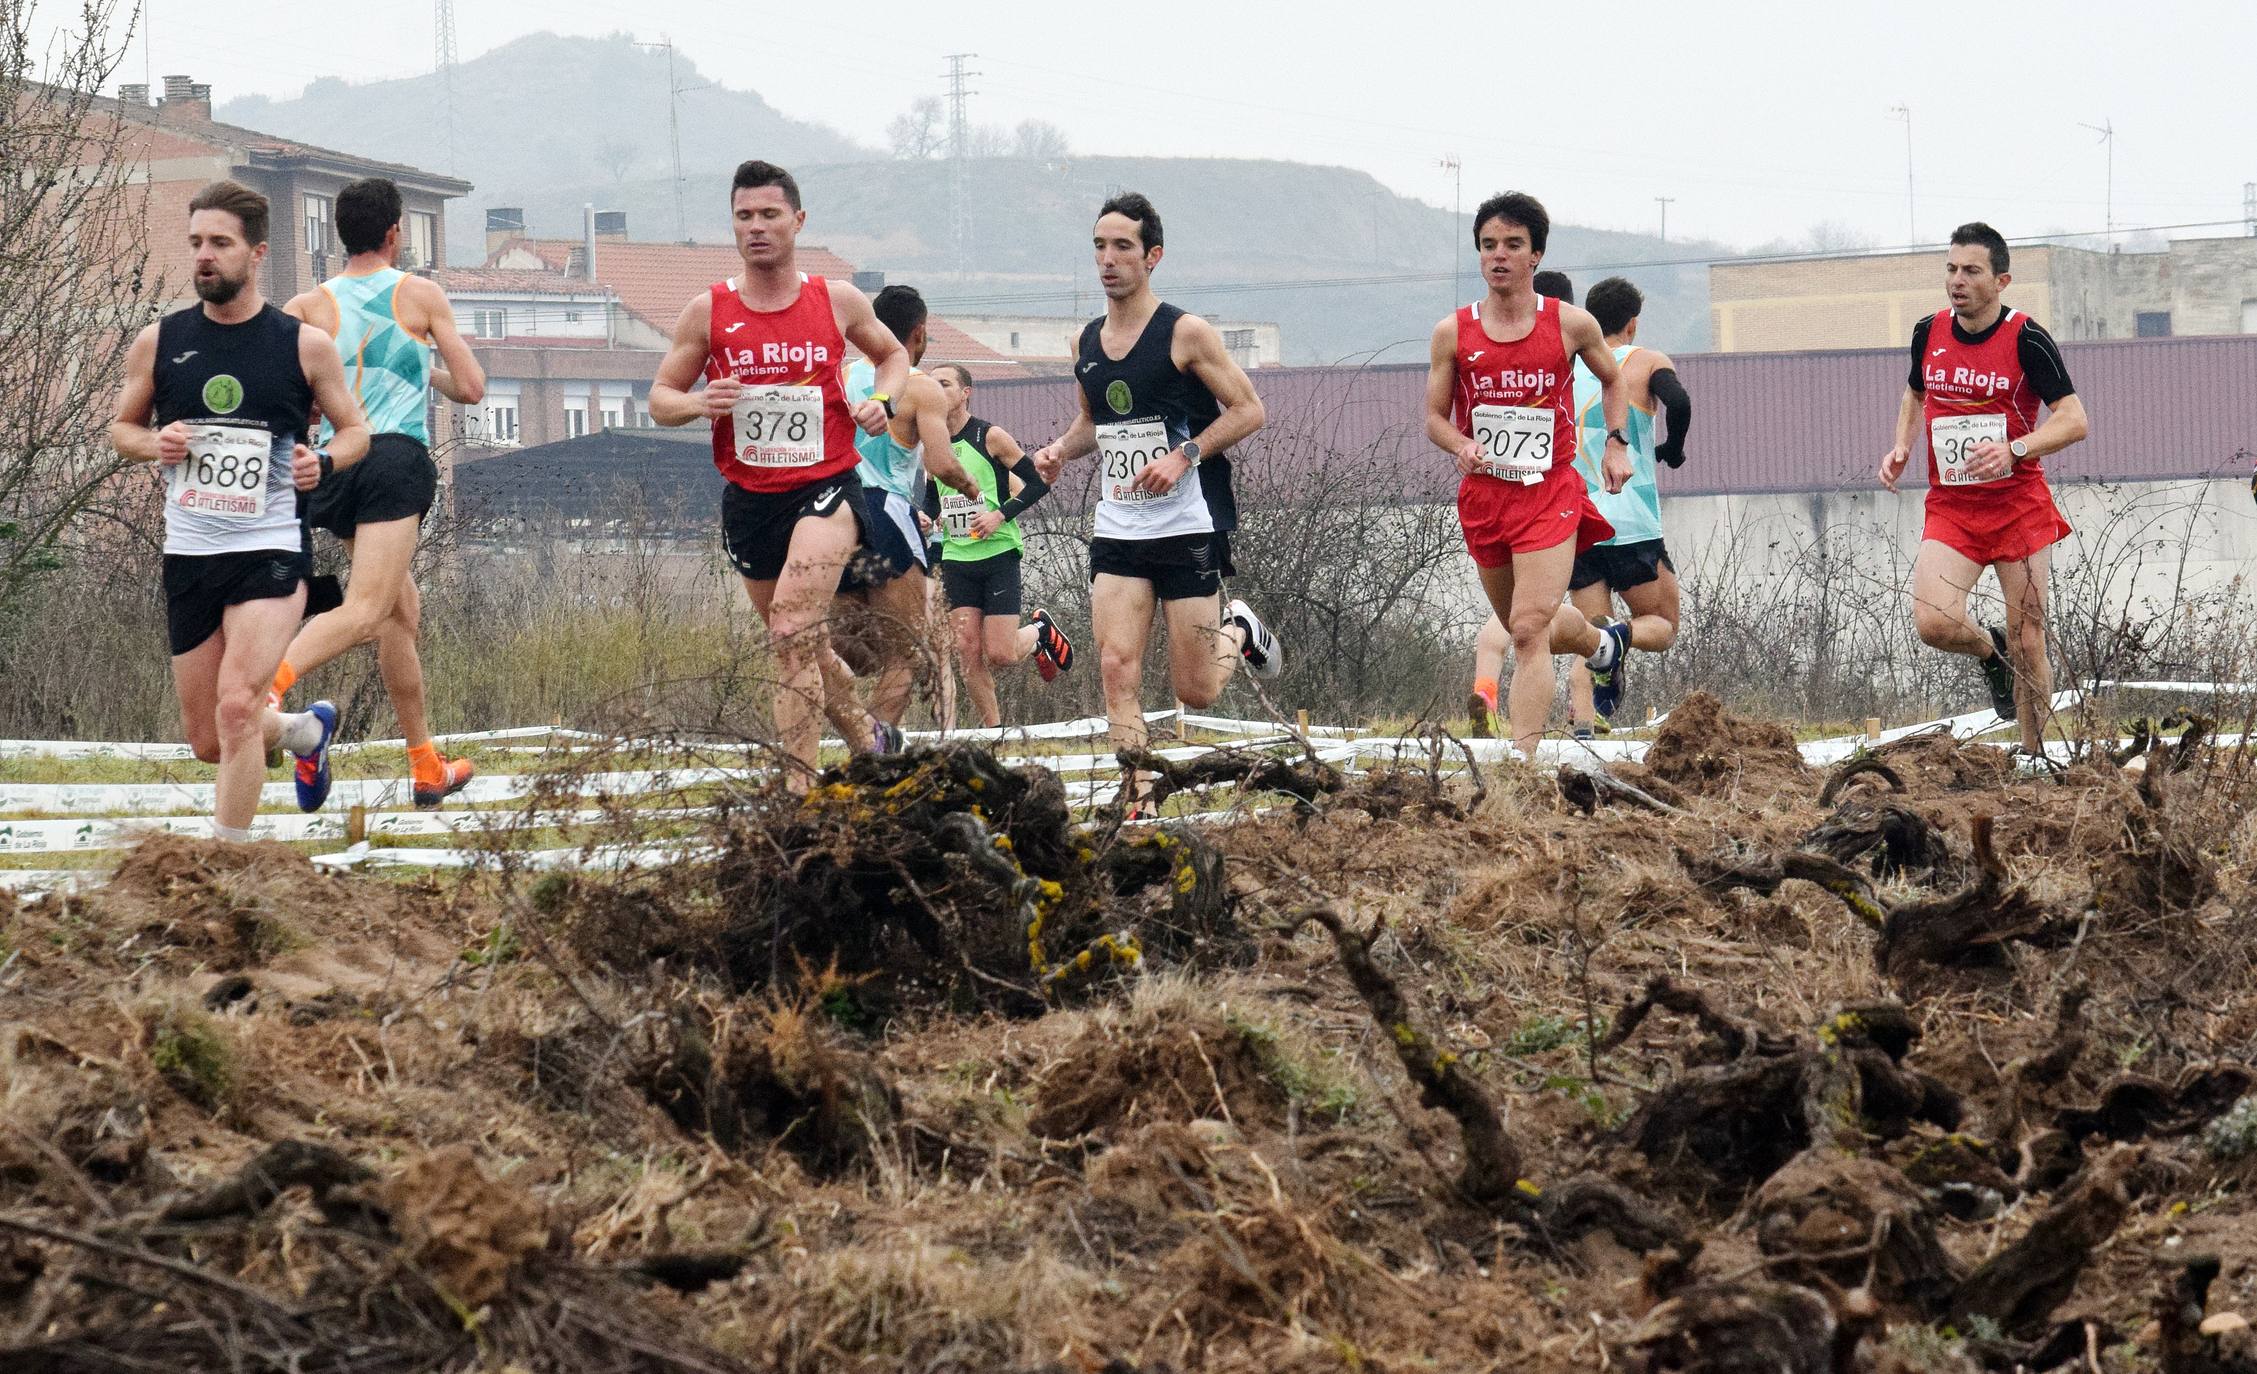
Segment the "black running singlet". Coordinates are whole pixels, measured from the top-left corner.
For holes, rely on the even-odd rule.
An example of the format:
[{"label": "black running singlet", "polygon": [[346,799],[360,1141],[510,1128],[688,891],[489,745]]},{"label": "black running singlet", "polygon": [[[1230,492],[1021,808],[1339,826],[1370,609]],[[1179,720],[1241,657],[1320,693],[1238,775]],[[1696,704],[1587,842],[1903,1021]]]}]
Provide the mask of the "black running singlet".
[{"label": "black running singlet", "polygon": [[1208,453],[1165,498],[1129,490],[1142,467],[1197,435],[1219,417],[1221,408],[1211,391],[1194,373],[1178,369],[1171,359],[1173,335],[1183,310],[1163,301],[1125,358],[1108,359],[1101,345],[1102,317],[1088,323],[1078,341],[1076,373],[1098,432],[1101,486],[1095,529],[1099,537],[1145,539],[1236,529],[1237,518],[1229,458],[1222,452]]}]

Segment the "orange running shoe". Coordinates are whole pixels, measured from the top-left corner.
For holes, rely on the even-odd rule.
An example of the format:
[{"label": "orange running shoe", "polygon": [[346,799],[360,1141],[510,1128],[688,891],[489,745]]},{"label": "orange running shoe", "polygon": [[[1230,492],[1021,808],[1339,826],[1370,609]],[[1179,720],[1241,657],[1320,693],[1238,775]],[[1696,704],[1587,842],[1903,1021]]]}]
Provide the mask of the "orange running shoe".
[{"label": "orange running shoe", "polygon": [[475,775],[474,766],[466,759],[446,760],[444,777],[436,782],[427,782],[420,777],[413,780],[413,804],[417,809],[436,809],[449,797],[463,789]]}]

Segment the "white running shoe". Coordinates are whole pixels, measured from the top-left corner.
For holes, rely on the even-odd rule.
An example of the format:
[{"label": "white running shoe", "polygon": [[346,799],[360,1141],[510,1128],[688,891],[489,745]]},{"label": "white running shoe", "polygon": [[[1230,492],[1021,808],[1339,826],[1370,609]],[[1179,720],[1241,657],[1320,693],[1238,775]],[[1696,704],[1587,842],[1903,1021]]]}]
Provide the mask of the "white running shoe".
[{"label": "white running shoe", "polygon": [[1282,644],[1243,600],[1233,598],[1225,608],[1225,619],[1238,623],[1244,634],[1242,656],[1254,677],[1266,681],[1277,677],[1283,666]]}]

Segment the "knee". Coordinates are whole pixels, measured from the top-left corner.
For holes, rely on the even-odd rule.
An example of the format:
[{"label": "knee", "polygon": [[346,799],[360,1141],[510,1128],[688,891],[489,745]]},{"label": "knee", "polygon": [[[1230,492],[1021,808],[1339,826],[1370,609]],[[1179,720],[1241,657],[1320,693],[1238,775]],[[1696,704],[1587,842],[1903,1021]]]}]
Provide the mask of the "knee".
[{"label": "knee", "polygon": [[193,755],[198,761],[208,764],[218,764],[221,759],[221,751],[217,734],[208,730],[194,730],[189,732],[189,745]]},{"label": "knee", "polygon": [[2047,651],[2046,627],[2042,618],[2026,614],[2020,620],[2013,633],[2012,642],[2020,657],[2026,662],[2037,662],[2043,659]]},{"label": "knee", "polygon": [[1015,665],[1019,660],[1015,646],[998,647],[992,645],[987,647],[985,654],[985,662],[991,669],[1006,669]]},{"label": "knee", "polygon": [[1675,621],[1657,617],[1662,627],[1654,636],[1654,642],[1648,652],[1659,652],[1668,650],[1674,646],[1679,636],[1679,627]]},{"label": "knee", "polygon": [[226,689],[219,695],[215,708],[215,722],[219,742],[241,742],[245,737],[258,735],[264,704],[263,693],[254,688]]},{"label": "knee", "polygon": [[1514,610],[1506,625],[1516,653],[1548,654],[1550,633],[1555,613],[1545,609]]},{"label": "knee", "polygon": [[1922,605],[1915,607],[1914,626],[1918,636],[1924,644],[1936,648],[1948,648],[1952,646],[1960,626],[1956,618],[1937,608]]},{"label": "knee", "polygon": [[1104,647],[1099,652],[1100,679],[1108,692],[1125,690],[1133,693],[1141,685],[1141,654],[1132,654],[1116,648]]},{"label": "knee", "polygon": [[803,665],[814,660],[822,638],[823,619],[801,612],[778,611],[770,618],[769,629],[774,651],[779,659],[795,665]]}]

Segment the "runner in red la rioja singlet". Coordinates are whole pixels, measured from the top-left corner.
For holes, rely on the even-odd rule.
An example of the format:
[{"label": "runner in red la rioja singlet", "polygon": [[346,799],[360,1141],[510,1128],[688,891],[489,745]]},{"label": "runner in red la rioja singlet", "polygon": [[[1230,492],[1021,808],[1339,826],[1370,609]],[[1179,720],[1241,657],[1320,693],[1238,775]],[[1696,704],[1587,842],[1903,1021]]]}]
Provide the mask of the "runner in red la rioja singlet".
[{"label": "runner in red la rioja singlet", "polygon": [[[842,569],[860,542],[863,504],[855,471],[854,429],[875,433],[885,426],[889,401],[908,377],[908,355],[855,287],[798,271],[794,245],[806,218],[795,179],[783,168],[755,159],[737,167],[731,190],[732,230],[745,271],[694,297],[683,309],[651,390],[650,413],[663,426],[711,422],[716,466],[724,477],[722,520],[725,547],[771,637],[779,668],[773,708],[776,732],[794,766],[786,785],[804,791],[817,771],[818,704],[857,751],[874,747],[873,721],[854,701],[851,678],[829,646],[827,624]],[[878,383],[871,398],[849,407],[841,372],[849,342],[873,364]]]}]

